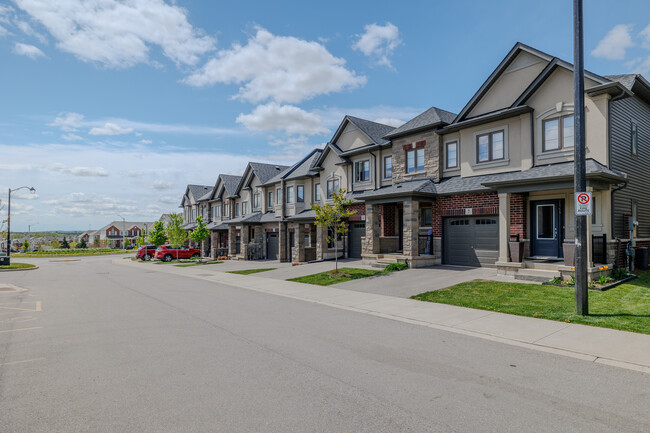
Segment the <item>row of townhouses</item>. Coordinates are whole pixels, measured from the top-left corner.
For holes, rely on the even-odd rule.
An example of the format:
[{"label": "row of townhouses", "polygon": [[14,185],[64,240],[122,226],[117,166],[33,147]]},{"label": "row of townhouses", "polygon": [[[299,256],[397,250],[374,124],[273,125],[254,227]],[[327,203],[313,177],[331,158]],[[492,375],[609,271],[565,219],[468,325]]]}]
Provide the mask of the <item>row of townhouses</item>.
[{"label": "row of townhouses", "polygon": [[[573,64],[518,42],[458,114],[433,107],[397,128],[346,115],[326,147],[315,149],[291,167],[250,162],[241,176],[220,175],[213,186],[189,185],[182,199],[186,228],[190,231],[201,214],[212,234],[207,253],[241,259],[265,259],[298,262],[327,259],[339,256],[362,258],[366,263],[404,262],[413,268],[441,264],[497,267],[500,273],[524,274],[550,266],[562,267],[561,259],[574,240],[573,154],[574,141]],[[650,188],[650,84],[640,74],[601,76],[585,71],[587,190],[593,193],[594,212],[588,223],[590,267],[622,260],[618,239],[628,239],[628,216],[639,222],[632,232],[638,245],[650,242],[650,201],[644,196]],[[346,189],[357,213],[349,219],[349,234],[337,244],[327,242],[327,231],[316,226],[312,203],[327,203],[335,190]]]},{"label": "row of townhouses", "polygon": [[[111,222],[97,230],[89,230],[82,233],[76,238],[77,242],[84,240],[88,246],[93,246],[105,248],[123,248],[125,243],[131,246],[135,245],[135,240],[144,234],[146,236],[153,228],[155,222],[138,222],[120,220]],[[160,219],[162,220],[165,218],[165,214]]]}]

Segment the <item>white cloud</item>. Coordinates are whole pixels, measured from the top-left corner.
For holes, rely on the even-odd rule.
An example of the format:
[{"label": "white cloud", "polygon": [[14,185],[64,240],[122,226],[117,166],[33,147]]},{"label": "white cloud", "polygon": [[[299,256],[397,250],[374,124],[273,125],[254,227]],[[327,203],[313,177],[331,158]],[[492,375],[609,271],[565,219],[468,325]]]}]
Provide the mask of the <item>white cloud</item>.
[{"label": "white cloud", "polygon": [[74,131],[81,126],[84,118],[84,116],[78,113],[61,113],[55,119],[52,123],[48,124],[48,126],[53,126],[60,127],[64,131]]},{"label": "white cloud", "polygon": [[0,26],[0,37],[2,37],[8,34],[8,31],[2,26]]},{"label": "white cloud", "polygon": [[646,59],[641,58],[630,68],[633,72],[641,74],[647,76],[650,74],[650,56],[649,56],[645,58]]},{"label": "white cloud", "polygon": [[115,0],[90,1],[62,0],[14,0],[17,6],[43,25],[57,41],[57,47],[76,56],[84,61],[97,62],[109,67],[124,68],[140,63],[151,63],[149,50],[153,46],[159,46],[163,54],[177,64],[194,65],[200,60],[200,56],[214,49],[215,39],[205,35],[189,23],[186,10],[175,5],[170,5],[161,0],[132,0],[127,2]]},{"label": "white cloud", "polygon": [[34,37],[40,42],[47,45],[47,39],[41,34],[34,30],[28,22],[20,20],[16,20],[15,24],[25,35]]},{"label": "white cloud", "polygon": [[109,135],[109,136],[126,134],[132,132],[134,128],[123,128],[113,123],[108,122],[102,127],[98,127],[92,128],[89,132],[90,135]]},{"label": "white cloud", "polygon": [[387,21],[386,25],[382,26],[375,23],[364,26],[365,31],[353,45],[353,49],[361,51],[366,56],[373,58],[378,64],[390,67],[392,66],[390,59],[394,51],[401,43],[399,36],[399,31],[398,27]]},{"label": "white cloud", "polygon": [[139,141],[141,142],[139,143],[146,144],[151,144],[153,140],[143,139]]},{"label": "white cloud", "polygon": [[634,45],[631,35],[632,26],[630,25],[619,24],[610,30],[604,38],[600,41],[595,49],[590,53],[595,57],[611,60],[621,60],[625,58],[626,50]]},{"label": "white cloud", "polygon": [[71,133],[67,134],[64,134],[60,137],[63,138],[64,140],[71,141],[78,141],[83,139],[81,136]]},{"label": "white cloud", "polygon": [[642,42],[642,46],[645,48],[650,49],[650,24],[648,24],[639,34],[643,41]]},{"label": "white cloud", "polygon": [[375,122],[395,127],[398,127],[404,124],[405,122],[399,119],[394,118],[390,118],[382,117],[374,120],[374,123]]},{"label": "white cloud", "polygon": [[310,135],[327,133],[328,129],[323,126],[322,120],[318,115],[304,111],[298,107],[290,105],[280,105],[272,102],[268,104],[258,106],[249,114],[240,114],[235,121],[242,124],[248,129],[256,131],[285,131],[288,135],[301,134]]},{"label": "white cloud", "polygon": [[48,170],[65,174],[70,174],[75,176],[88,177],[105,177],[109,175],[109,174],[104,168],[100,167],[69,167],[61,163],[53,163],[47,167]]},{"label": "white cloud", "polygon": [[175,184],[171,182],[167,181],[159,180],[155,180],[151,185],[151,187],[155,190],[161,191],[168,190],[174,188]]},{"label": "white cloud", "polygon": [[322,109],[313,110],[313,113],[319,115],[323,120],[325,126],[331,129],[337,128],[345,115],[350,115],[364,119],[374,120],[380,123],[386,123],[382,121],[392,119],[396,121],[403,119],[407,121],[415,117],[426,110],[422,108],[410,107],[388,106],[380,105],[379,106],[365,107],[364,108],[358,107],[347,108],[343,107],[326,107]]},{"label": "white cloud", "polygon": [[42,57],[48,57],[39,48],[33,45],[26,44],[20,43],[15,43],[13,50],[14,53],[16,54],[25,56],[35,60],[36,59]]},{"label": "white cloud", "polygon": [[254,103],[270,100],[280,103],[295,103],[312,98],[318,95],[364,86],[367,78],[345,68],[345,59],[334,57],[321,43],[290,37],[276,36],[262,28],[258,28],[255,36],[251,37],[246,45],[234,44],[231,49],[219,51],[218,56],[210,60],[198,71],[187,77],[184,81],[192,86],[205,86],[217,83],[232,84],[242,84],[236,98],[250,101]]}]

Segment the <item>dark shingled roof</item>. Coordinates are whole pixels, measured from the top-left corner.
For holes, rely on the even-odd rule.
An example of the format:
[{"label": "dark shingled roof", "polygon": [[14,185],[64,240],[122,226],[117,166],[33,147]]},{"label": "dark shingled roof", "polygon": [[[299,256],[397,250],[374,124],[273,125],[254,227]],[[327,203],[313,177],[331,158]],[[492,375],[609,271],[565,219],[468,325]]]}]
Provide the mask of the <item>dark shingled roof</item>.
[{"label": "dark shingled roof", "polygon": [[410,120],[406,123],[387,134],[383,137],[390,138],[395,137],[420,130],[434,125],[449,124],[453,122],[456,117],[456,114],[432,106],[430,109]]},{"label": "dark shingled roof", "polygon": [[434,182],[431,179],[428,178],[422,179],[403,182],[393,185],[380,188],[376,190],[370,190],[361,192],[355,195],[355,199],[365,200],[380,197],[391,196],[418,195],[435,194],[436,191]]},{"label": "dark shingled roof", "polygon": [[220,221],[216,221],[210,223],[205,226],[209,230],[228,230],[228,226],[224,223]]},{"label": "dark shingled roof", "polygon": [[274,164],[270,164],[254,162],[249,162],[250,165],[255,175],[262,184],[266,184],[269,180],[281,172],[290,167]]},{"label": "dark shingled roof", "polygon": [[311,153],[304,158],[289,169],[284,176],[285,180],[289,180],[317,174],[313,169],[320,156],[323,151],[322,149],[314,149]]},{"label": "dark shingled roof", "polygon": [[363,119],[347,115],[346,118],[348,120],[356,126],[362,131],[370,138],[372,139],[375,144],[382,144],[385,142],[384,137],[396,128],[391,126]]},{"label": "dark shingled roof", "polygon": [[625,88],[631,91],[635,81],[637,74],[621,74],[619,75],[608,75],[604,78],[621,83]]},{"label": "dark shingled roof", "polygon": [[306,209],[308,210],[304,210],[297,214],[292,216],[287,217],[288,220],[311,220],[315,219],[316,215],[315,211],[312,209]]},{"label": "dark shingled roof", "polygon": [[241,176],[221,174],[220,176],[222,180],[226,193],[228,197],[235,195],[238,186],[241,180]]},{"label": "dark shingled roof", "polygon": [[201,185],[197,185],[189,184],[186,189],[186,193],[183,198],[179,207],[182,207],[185,196],[189,193],[191,194],[195,202],[196,202],[207,193],[212,190],[212,186]]}]

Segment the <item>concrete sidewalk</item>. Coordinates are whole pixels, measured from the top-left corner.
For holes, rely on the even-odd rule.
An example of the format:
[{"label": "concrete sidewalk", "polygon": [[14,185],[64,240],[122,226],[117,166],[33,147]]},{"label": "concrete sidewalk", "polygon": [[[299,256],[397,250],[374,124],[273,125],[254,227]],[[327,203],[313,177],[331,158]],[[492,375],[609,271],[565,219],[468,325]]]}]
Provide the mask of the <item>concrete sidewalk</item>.
[{"label": "concrete sidewalk", "polygon": [[400,298],[378,294],[359,292],[333,287],[325,287],[279,280],[252,275],[238,275],[221,272],[213,268],[200,268],[200,272],[196,272],[196,268],[182,268],[166,265],[146,266],[127,260],[114,259],[113,263],[169,273],[216,282],[226,285],[322,304],[328,306],[478,337],[503,343],[572,357],[594,362],[650,373],[650,335],[641,334],[583,325],[539,319]]}]

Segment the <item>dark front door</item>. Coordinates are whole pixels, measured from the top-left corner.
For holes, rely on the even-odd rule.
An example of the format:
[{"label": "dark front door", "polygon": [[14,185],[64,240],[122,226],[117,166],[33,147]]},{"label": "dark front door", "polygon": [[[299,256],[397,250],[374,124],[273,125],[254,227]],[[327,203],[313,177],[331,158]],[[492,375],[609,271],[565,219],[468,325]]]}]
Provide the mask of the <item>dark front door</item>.
[{"label": "dark front door", "polygon": [[564,219],[562,211],[564,200],[554,200],[531,201],[531,245],[532,249],[531,254],[534,257],[562,257],[562,242],[564,230]]},{"label": "dark front door", "polygon": [[293,232],[289,232],[289,240],[288,257],[288,261],[291,262],[292,262],[292,254],[294,243],[295,236],[294,238],[295,233]]},{"label": "dark front door", "polygon": [[349,258],[361,258],[362,251],[361,244],[361,239],[365,234],[365,222],[356,222],[350,224],[349,249]]},{"label": "dark front door", "polygon": [[279,251],[279,242],[278,233],[267,233],[267,259],[272,260],[277,260],[278,255]]},{"label": "dark front door", "polygon": [[403,214],[403,208],[398,208],[398,251],[403,251],[403,233],[404,229]]}]

